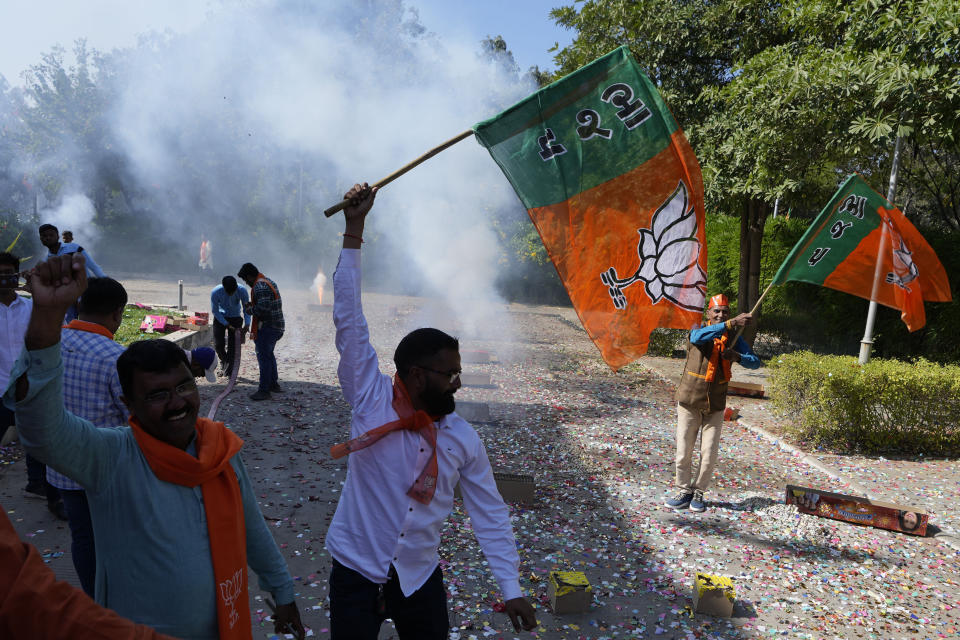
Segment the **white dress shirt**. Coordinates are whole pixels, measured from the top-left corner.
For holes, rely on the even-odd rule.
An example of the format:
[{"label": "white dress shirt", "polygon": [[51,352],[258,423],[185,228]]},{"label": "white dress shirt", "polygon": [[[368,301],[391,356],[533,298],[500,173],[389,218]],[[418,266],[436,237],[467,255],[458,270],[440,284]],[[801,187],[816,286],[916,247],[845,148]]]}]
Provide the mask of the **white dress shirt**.
[{"label": "white dress shirt", "polygon": [[0,393],[6,389],[12,369],[23,348],[25,334],[28,326],[32,308],[32,300],[18,295],[9,306],[0,302]]},{"label": "white dress shirt", "polygon": [[[429,443],[414,431],[394,431],[369,447],[350,454],[345,485],[326,537],[326,546],[336,560],[376,583],[386,583],[390,565],[394,565],[403,594],[409,596],[423,585],[437,567],[441,527],[452,510],[454,489],[458,482],[474,531],[506,601],[523,595],[519,583],[519,558],[508,510],[498,492],[486,451],[476,431],[454,412],[436,423],[439,474],[433,501],[425,505],[406,495],[431,455]],[[336,346],[340,354],[338,374],[344,396],[353,409],[350,439],[399,418],[392,405],[393,379],[379,371],[377,356],[369,340],[369,332],[361,307],[360,250],[343,249],[334,277]]]}]

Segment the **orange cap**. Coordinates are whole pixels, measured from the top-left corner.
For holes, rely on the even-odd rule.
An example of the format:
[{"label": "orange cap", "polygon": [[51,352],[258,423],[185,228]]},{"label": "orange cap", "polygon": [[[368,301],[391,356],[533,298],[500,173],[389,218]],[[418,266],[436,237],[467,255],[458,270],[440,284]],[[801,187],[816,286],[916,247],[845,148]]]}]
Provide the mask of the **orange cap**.
[{"label": "orange cap", "polygon": [[717,294],[710,299],[709,308],[711,309],[718,306],[729,306],[729,302],[727,296],[723,294]]}]

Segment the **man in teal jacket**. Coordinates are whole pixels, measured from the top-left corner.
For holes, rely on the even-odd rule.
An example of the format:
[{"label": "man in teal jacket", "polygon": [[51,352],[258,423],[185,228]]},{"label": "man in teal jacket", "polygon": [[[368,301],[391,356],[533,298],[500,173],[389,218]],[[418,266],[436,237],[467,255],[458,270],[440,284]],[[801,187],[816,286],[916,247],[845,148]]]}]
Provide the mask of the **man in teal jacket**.
[{"label": "man in teal jacket", "polygon": [[250,628],[246,576],[248,564],[258,575],[261,588],[270,592],[277,602],[276,630],[290,626],[302,637],[303,630],[294,598],[294,585],[284,560],[258,508],[250,481],[238,452],[242,441],[222,424],[198,418],[200,397],[182,349],[165,340],[135,342],[117,363],[124,400],[131,412],[131,425],[100,429],[64,410],[63,404],[63,367],[60,350],[61,320],[67,307],[80,297],[87,285],[83,255],[56,256],[37,266],[29,282],[35,304],[22,351],[3,401],[15,409],[22,442],[31,455],[81,484],[86,489],[94,527],[97,559],[96,601],[121,615],[175,637],[210,640],[236,637],[234,626]]}]

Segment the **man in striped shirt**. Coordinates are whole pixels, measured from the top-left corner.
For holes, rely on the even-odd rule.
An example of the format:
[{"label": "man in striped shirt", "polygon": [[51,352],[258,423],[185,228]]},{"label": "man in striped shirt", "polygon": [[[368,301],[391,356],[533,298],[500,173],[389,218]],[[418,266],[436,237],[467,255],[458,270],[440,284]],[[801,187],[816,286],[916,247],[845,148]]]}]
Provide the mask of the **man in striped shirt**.
[{"label": "man in striped shirt", "polygon": [[[67,410],[101,428],[115,427],[126,423],[130,414],[123,401],[116,363],[125,348],[113,340],[113,334],[121,325],[128,296],[123,286],[112,278],[92,278],[78,303],[79,318],[68,323],[61,332],[62,355],[64,364],[64,405]],[[66,511],[72,539],[71,551],[74,565],[82,587],[87,594],[94,598],[96,567],[93,529],[86,494],[82,486],[48,466],[46,472],[48,482],[59,489]]]}]

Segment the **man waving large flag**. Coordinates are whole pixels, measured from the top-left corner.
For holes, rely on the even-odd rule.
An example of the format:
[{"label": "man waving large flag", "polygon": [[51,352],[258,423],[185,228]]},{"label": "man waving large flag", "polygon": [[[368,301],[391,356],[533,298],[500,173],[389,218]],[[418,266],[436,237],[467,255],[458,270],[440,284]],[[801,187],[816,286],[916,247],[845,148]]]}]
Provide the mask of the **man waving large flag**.
[{"label": "man waving large flag", "polygon": [[845,181],[788,256],[774,277],[772,285],[790,281],[803,281],[853,294],[901,311],[901,318],[912,333],[925,325],[924,300],[945,302],[952,299],[949,283],[943,266],[933,250],[919,232],[893,204],[873,190],[859,175],[853,174]]},{"label": "man waving large flag", "polygon": [[584,327],[610,367],[617,369],[646,353],[650,332],[657,327],[690,328],[702,316],[706,286],[706,253],[702,176],[691,147],[651,81],[639,68],[627,47],[622,47],[533,94],[502,113],[473,127],[477,138],[487,148],[510,181],[528,211],[565,286]]}]

